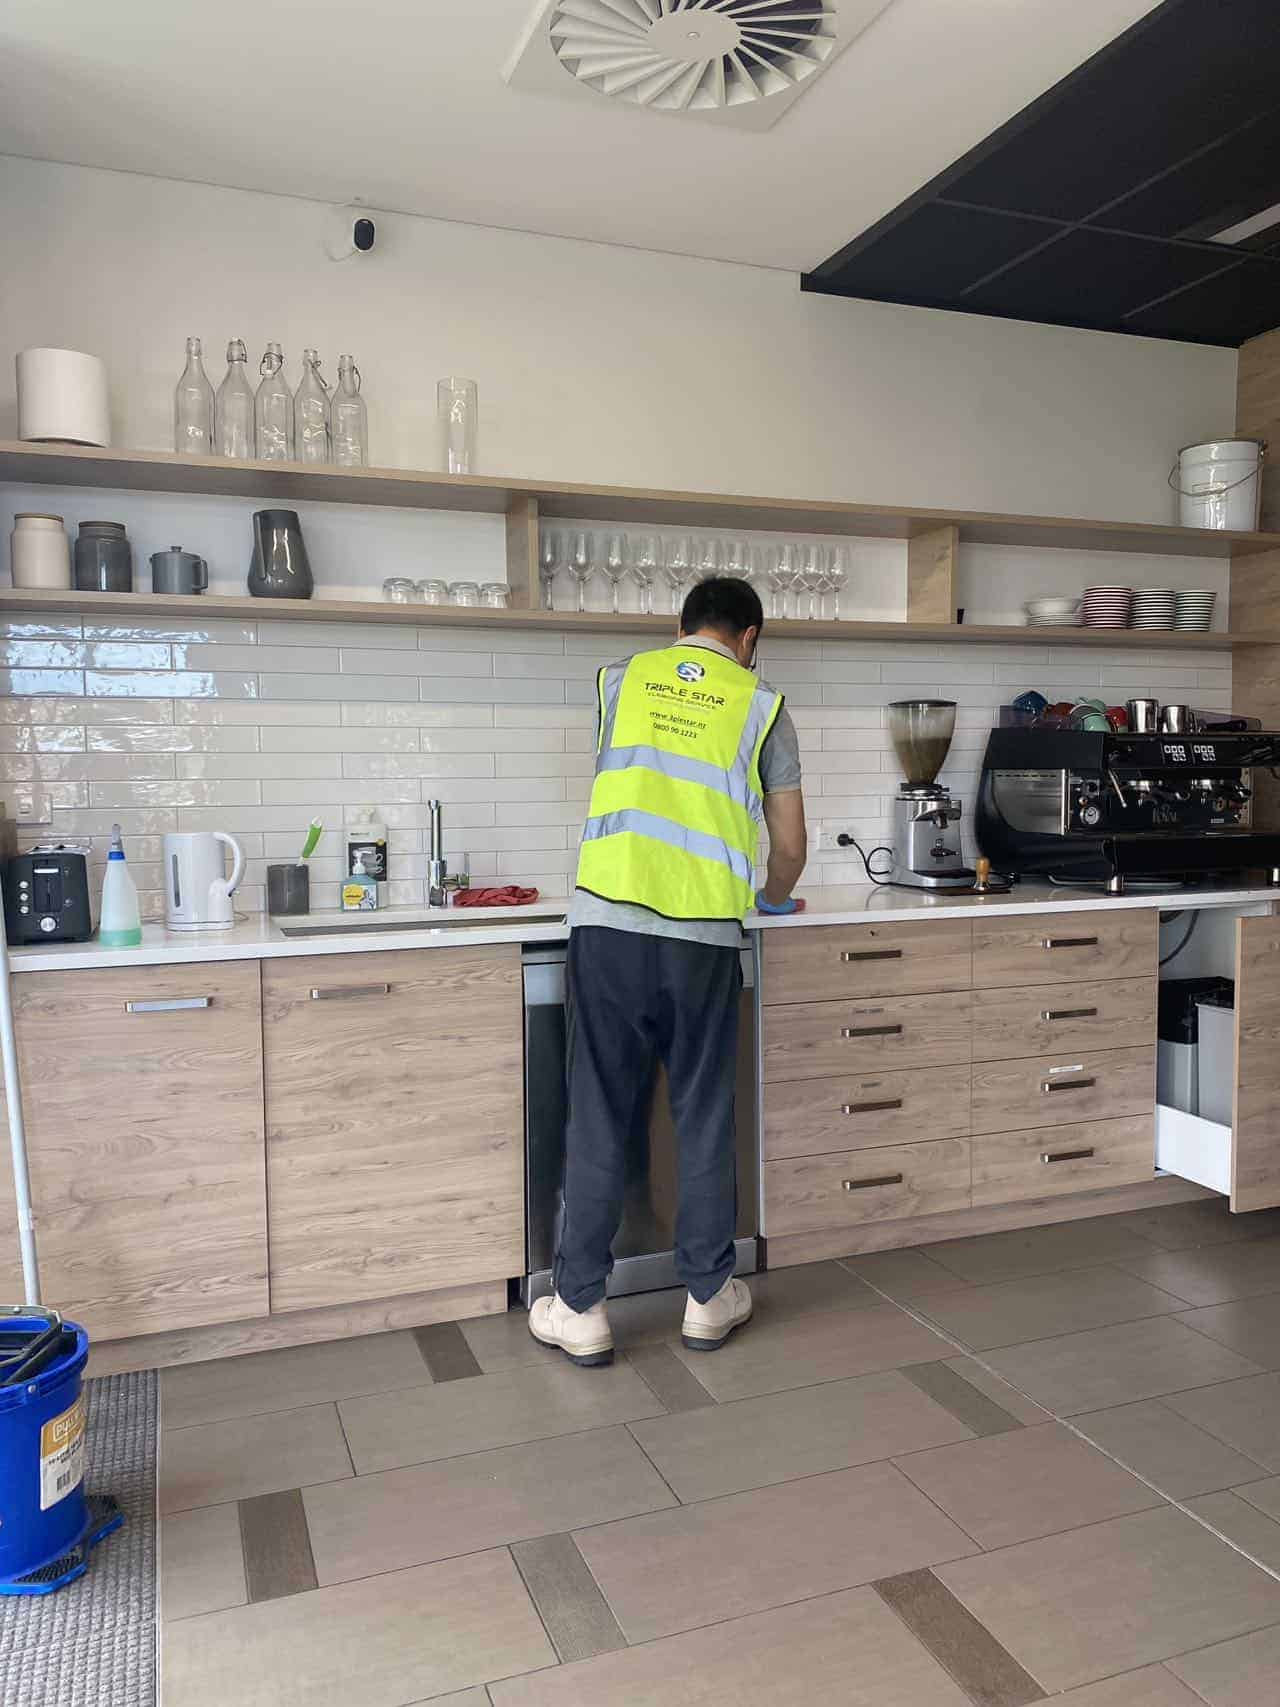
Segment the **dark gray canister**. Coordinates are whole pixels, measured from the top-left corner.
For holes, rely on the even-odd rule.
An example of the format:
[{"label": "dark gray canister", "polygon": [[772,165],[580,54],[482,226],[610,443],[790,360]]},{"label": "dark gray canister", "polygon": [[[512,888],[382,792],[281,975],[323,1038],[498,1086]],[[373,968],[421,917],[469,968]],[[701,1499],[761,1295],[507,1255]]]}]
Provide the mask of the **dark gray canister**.
[{"label": "dark gray canister", "polygon": [[81,521],[73,552],[75,589],[85,591],[128,592],[133,590],[132,549],[123,523],[103,521]]},{"label": "dark gray canister", "polygon": [[249,592],[256,597],[307,599],[312,596],[314,582],[298,514],[292,510],[270,509],[255,512],[253,516],[254,545],[248,577]]}]

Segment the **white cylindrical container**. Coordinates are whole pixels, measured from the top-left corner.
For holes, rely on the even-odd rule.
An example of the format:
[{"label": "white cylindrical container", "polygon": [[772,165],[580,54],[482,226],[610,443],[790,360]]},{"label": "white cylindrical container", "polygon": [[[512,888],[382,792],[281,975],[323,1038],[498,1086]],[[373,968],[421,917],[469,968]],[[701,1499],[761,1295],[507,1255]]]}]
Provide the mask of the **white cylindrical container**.
[{"label": "white cylindrical container", "polygon": [[33,513],[16,513],[10,538],[12,580],[15,588],[34,588],[50,590],[65,590],[71,587],[70,545],[61,516]]},{"label": "white cylindrical container", "polygon": [[71,350],[41,347],[22,350],[16,357],[19,438],[23,440],[74,443],[96,446],[110,445],[107,373],[105,363],[93,355]]},{"label": "white cylindrical container", "polygon": [[1202,442],[1181,449],[1177,468],[1171,479],[1179,495],[1179,523],[1183,526],[1235,531],[1257,531],[1259,524],[1261,501],[1261,465],[1265,450],[1265,442],[1254,438]]}]

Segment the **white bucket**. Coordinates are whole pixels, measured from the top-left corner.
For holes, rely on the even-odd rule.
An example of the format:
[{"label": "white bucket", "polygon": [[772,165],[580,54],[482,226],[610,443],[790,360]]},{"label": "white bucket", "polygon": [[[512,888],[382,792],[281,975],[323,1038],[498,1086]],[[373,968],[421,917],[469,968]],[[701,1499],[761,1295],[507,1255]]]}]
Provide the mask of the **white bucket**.
[{"label": "white bucket", "polygon": [[1184,447],[1169,481],[1179,495],[1178,519],[1181,526],[1246,532],[1258,530],[1261,504],[1261,464],[1266,449],[1264,441],[1253,439],[1236,439],[1221,441],[1211,441]]}]

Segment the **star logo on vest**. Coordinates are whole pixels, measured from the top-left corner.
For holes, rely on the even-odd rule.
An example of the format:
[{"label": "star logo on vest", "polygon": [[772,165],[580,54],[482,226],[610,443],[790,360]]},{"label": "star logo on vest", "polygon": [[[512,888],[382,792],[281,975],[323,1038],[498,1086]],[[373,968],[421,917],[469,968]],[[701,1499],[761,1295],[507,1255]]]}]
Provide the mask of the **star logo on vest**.
[{"label": "star logo on vest", "polygon": [[704,667],[695,661],[685,660],[677,664],[675,672],[679,679],[686,683],[696,683],[704,679],[706,673]]}]

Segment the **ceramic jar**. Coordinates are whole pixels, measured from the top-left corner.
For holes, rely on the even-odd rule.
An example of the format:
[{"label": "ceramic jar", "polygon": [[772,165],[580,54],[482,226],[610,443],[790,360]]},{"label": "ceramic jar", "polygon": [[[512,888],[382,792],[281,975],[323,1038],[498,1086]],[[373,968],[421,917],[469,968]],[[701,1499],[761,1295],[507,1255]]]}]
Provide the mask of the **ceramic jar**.
[{"label": "ceramic jar", "polygon": [[103,521],[82,521],[79,526],[74,552],[75,588],[84,591],[128,592],[133,590],[132,549],[123,523]]},{"label": "ceramic jar", "polygon": [[36,588],[50,590],[66,590],[71,588],[71,561],[69,544],[62,517],[35,513],[16,513],[10,538],[12,579],[15,588]]}]

